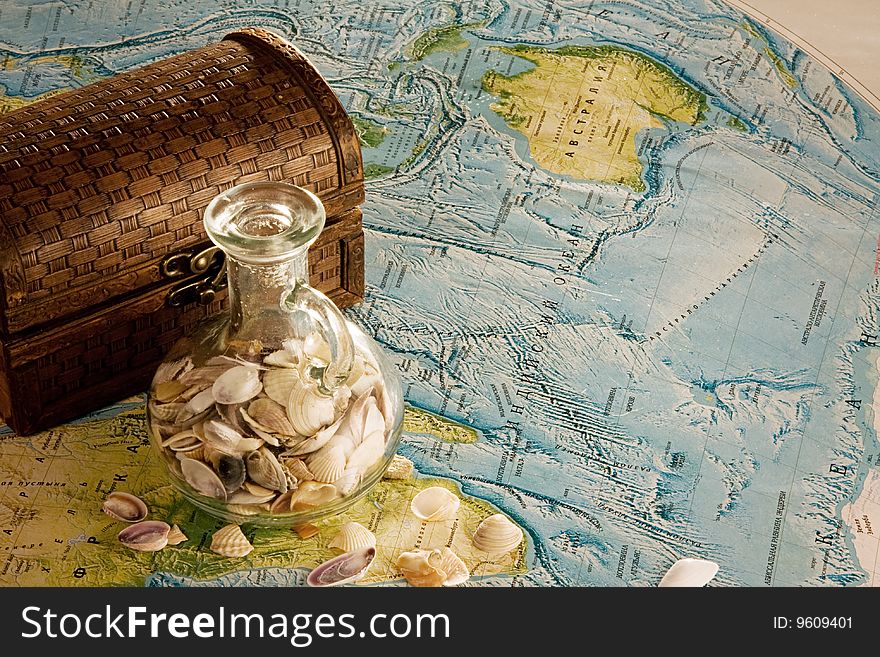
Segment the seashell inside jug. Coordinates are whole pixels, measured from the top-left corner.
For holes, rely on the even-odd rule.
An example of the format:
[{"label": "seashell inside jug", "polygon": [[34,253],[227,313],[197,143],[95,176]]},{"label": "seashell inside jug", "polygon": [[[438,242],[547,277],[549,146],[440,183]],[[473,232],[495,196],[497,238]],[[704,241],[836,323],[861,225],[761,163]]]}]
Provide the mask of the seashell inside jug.
[{"label": "seashell inside jug", "polygon": [[229,313],[203,324],[175,344],[156,373],[147,400],[148,427],[153,447],[166,465],[177,488],[197,506],[228,522],[264,525],[301,525],[344,510],[369,491],[381,478],[390,463],[400,439],[403,411],[401,388],[394,369],[375,342],[341,314],[332,301],[308,285],[307,250],[323,228],[325,215],[321,201],[308,190],[283,183],[246,183],[219,194],[205,209],[204,224],[208,235],[225,255],[229,288]]}]

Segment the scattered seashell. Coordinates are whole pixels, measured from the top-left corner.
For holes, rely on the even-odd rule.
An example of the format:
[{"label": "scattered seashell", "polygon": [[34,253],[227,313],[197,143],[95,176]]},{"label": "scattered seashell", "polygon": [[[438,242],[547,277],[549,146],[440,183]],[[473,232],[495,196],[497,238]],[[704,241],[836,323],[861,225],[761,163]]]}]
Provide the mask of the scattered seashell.
[{"label": "scattered seashell", "polygon": [[288,487],[285,472],[274,454],[264,447],[247,455],[247,473],[251,480],[260,485],[283,493],[287,492]]},{"label": "scattered seashell", "polygon": [[177,545],[188,540],[187,536],[183,533],[179,526],[175,524],[171,528],[168,534],[167,539],[167,544],[172,546]]},{"label": "scattered seashell", "polygon": [[338,491],[333,484],[311,481],[301,483],[291,500],[291,509],[295,511],[300,511],[315,508],[336,499],[339,495]]},{"label": "scattered seashell", "polygon": [[263,388],[257,368],[244,365],[236,365],[223,373],[213,382],[212,389],[214,400],[220,404],[239,404],[256,397]]},{"label": "scattered seashell", "polygon": [[318,526],[310,523],[298,525],[292,529],[294,529],[301,539],[305,540],[311,538],[319,533],[320,530]]},{"label": "scattered seashell", "polygon": [[445,578],[442,584],[444,586],[456,586],[462,584],[470,578],[470,572],[463,560],[448,547],[444,547],[440,549],[440,558],[438,568],[444,572]]},{"label": "scattered seashell", "polygon": [[168,536],[171,528],[167,523],[159,521],[142,521],[127,527],[120,532],[117,537],[122,544],[133,550],[143,552],[152,552],[160,550],[168,544]]},{"label": "scattered seashell", "polygon": [[286,408],[269,398],[258,398],[249,404],[247,411],[251,418],[261,426],[265,431],[288,435],[293,435],[297,433],[288,419]]},{"label": "scattered seashell", "polygon": [[296,386],[300,385],[300,379],[296,369],[272,369],[265,373],[263,377],[263,384],[266,395],[273,401],[286,408],[292,391]]},{"label": "scattered seashell", "polygon": [[196,490],[205,495],[226,501],[227,494],[226,489],[223,483],[211,467],[202,462],[179,455],[180,467],[185,480]]},{"label": "scattered seashell", "polygon": [[314,386],[298,386],[291,392],[287,407],[287,414],[295,433],[305,436],[314,436],[323,428],[334,423],[335,413],[333,398],[319,394]]},{"label": "scattered seashell", "polygon": [[386,471],[382,478],[393,480],[402,480],[411,478],[414,471],[414,465],[409,459],[395,453]]},{"label": "scattered seashell", "polygon": [[376,548],[376,535],[358,522],[349,522],[342,526],[339,532],[329,544],[329,547],[335,548],[345,552],[350,552],[359,549],[371,547]]},{"label": "scattered seashell", "polygon": [[153,390],[153,397],[158,401],[164,403],[172,402],[176,400],[187,390],[188,386],[178,381],[171,380],[160,383],[155,386]]},{"label": "scattered seashell", "polygon": [[250,553],[254,548],[245,536],[239,526],[235,524],[230,524],[216,531],[213,535],[210,550],[216,553],[228,557],[243,557]]},{"label": "scattered seashell", "polygon": [[376,555],[376,550],[373,546],[343,554],[324,562],[311,571],[307,578],[307,585],[314,587],[335,586],[353,582],[359,580],[365,575]]},{"label": "scattered seashell", "polygon": [[515,549],[521,542],[523,537],[522,530],[502,514],[495,514],[483,520],[478,527],[473,537],[473,543],[479,549],[491,554],[503,554]]},{"label": "scattered seashell", "polygon": [[711,561],[694,558],[684,558],[675,562],[660,581],[658,587],[703,587],[714,578],[719,569],[718,564]]},{"label": "scattered seashell", "polygon": [[408,552],[401,553],[398,558],[396,564],[401,573],[412,586],[419,587],[441,587],[446,580],[446,574],[440,567],[442,558],[440,550],[415,550]]},{"label": "scattered seashell", "polygon": [[312,458],[308,462],[309,469],[313,474],[316,481],[328,483],[333,483],[344,474],[346,467],[346,457],[342,446],[335,446],[326,451],[319,452]]},{"label": "scattered seashell", "polygon": [[117,520],[130,523],[142,521],[148,515],[148,510],[145,503],[137,497],[129,493],[116,491],[109,494],[105,500],[102,507],[103,512]]},{"label": "scattered seashell", "polygon": [[460,504],[460,499],[444,487],[434,486],[423,490],[414,497],[409,507],[415,516],[424,521],[433,522],[450,519],[455,516]]}]

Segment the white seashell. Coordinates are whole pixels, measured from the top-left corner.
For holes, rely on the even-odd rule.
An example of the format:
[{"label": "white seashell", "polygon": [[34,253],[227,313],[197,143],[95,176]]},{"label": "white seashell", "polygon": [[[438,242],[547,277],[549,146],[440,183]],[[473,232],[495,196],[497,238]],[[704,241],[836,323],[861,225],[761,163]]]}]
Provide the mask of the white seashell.
[{"label": "white seashell", "polygon": [[719,569],[718,563],[706,560],[693,558],[684,558],[675,562],[670,568],[659,583],[659,587],[703,587],[714,578]]},{"label": "white seashell", "polygon": [[171,529],[168,534],[167,539],[167,544],[172,546],[177,545],[188,540],[188,538],[176,524],[171,527]]},{"label": "white seashell", "polygon": [[263,443],[262,439],[256,438],[246,438],[234,428],[218,420],[210,420],[205,422],[203,428],[206,444],[210,445],[221,451],[232,454],[244,454],[260,448]]},{"label": "white seashell", "polygon": [[347,425],[347,431],[352,437],[356,445],[361,443],[365,435],[364,430],[367,409],[370,404],[376,404],[371,390],[356,399],[349,407],[344,417]]},{"label": "white seashell", "polygon": [[383,434],[379,433],[373,433],[365,438],[354,450],[348,460],[346,467],[364,472],[382,458],[385,448],[385,444]]},{"label": "white seashell", "polygon": [[385,425],[385,419],[375,403],[366,406],[366,415],[363,430],[363,435],[365,439],[375,433],[380,434],[384,443]]},{"label": "white seashell", "polygon": [[212,390],[215,401],[220,404],[239,404],[256,397],[262,389],[259,372],[257,368],[244,365],[238,365],[231,368],[219,376],[213,383]]},{"label": "white seashell", "polygon": [[195,490],[205,495],[219,499],[225,500],[227,495],[225,487],[223,483],[211,467],[200,461],[185,457],[179,454],[178,458],[180,462],[181,470],[184,478]]},{"label": "white seashell", "polygon": [[441,587],[446,580],[446,573],[439,567],[442,560],[441,550],[415,550],[399,554],[396,564],[398,569],[411,585],[417,587]]},{"label": "white seashell", "polygon": [[185,384],[172,380],[156,384],[153,390],[153,396],[158,402],[165,403],[176,401],[188,388]]},{"label": "white seashell", "polygon": [[250,403],[247,410],[248,415],[266,431],[287,435],[294,435],[296,432],[292,426],[287,416],[287,412],[285,407],[268,398],[258,398]]},{"label": "white seashell", "polygon": [[243,533],[238,525],[230,524],[216,531],[213,536],[210,549],[214,552],[229,557],[244,557],[254,549]]},{"label": "white seashell", "polygon": [[382,478],[393,480],[402,480],[411,478],[414,471],[414,465],[408,458],[395,454]]},{"label": "white seashell", "polygon": [[349,407],[352,395],[350,388],[345,385],[340,385],[333,394],[334,409],[337,415],[342,413]]},{"label": "white seashell", "polygon": [[266,395],[272,400],[286,408],[292,391],[296,386],[300,385],[300,378],[296,370],[292,369],[283,368],[281,369],[272,369],[265,373],[263,377],[263,384]]},{"label": "white seashell", "polygon": [[288,487],[285,472],[274,454],[264,447],[247,455],[247,473],[251,480],[261,486],[283,493],[287,492]]},{"label": "white seashell", "polygon": [[298,386],[291,392],[287,407],[287,414],[294,431],[298,434],[304,436],[314,436],[323,428],[334,423],[335,413],[333,398],[322,395],[313,386]]},{"label": "white seashell", "polygon": [[368,368],[363,375],[351,387],[352,394],[356,397],[359,397],[370,392],[374,388],[381,385],[383,379],[377,370],[370,371]]},{"label": "white seashell", "polygon": [[342,422],[342,417],[336,422],[317,433],[314,437],[301,440],[283,453],[284,456],[300,456],[314,452],[325,446],[332,439]]},{"label": "white seashell", "polygon": [[157,386],[163,383],[179,378],[184,375],[193,368],[193,363],[189,356],[177,360],[161,363],[157,369],[153,381],[153,385]]},{"label": "white seashell", "polygon": [[265,496],[269,495],[273,496],[277,494],[277,491],[259,485],[251,481],[247,481],[243,484],[243,488],[255,495],[260,496]]},{"label": "white seashell", "polygon": [[434,486],[425,489],[416,495],[411,502],[410,509],[419,519],[430,522],[446,520],[455,516],[460,504],[460,499],[444,487]]},{"label": "white seashell", "polygon": [[116,519],[124,522],[133,523],[141,521],[147,516],[148,511],[145,503],[137,497],[131,494],[119,491],[116,491],[109,494],[103,504],[102,509],[106,514]]},{"label": "white seashell", "polygon": [[127,527],[120,532],[117,537],[121,543],[132,550],[144,552],[154,552],[162,549],[167,545],[170,526],[166,523],[158,521],[142,521]]},{"label": "white seashell", "polygon": [[262,507],[260,505],[250,504],[227,504],[226,509],[230,512],[242,516],[252,516],[257,515],[263,511]]},{"label": "white seashell", "polygon": [[332,501],[339,496],[338,490],[333,484],[310,481],[301,483],[295,494],[291,497],[291,510],[298,511],[312,509]]},{"label": "white seashell", "polygon": [[461,584],[469,579],[470,573],[464,561],[448,547],[444,547],[440,549],[440,559],[437,567],[445,574],[445,577],[442,586],[456,586]]},{"label": "white seashell", "polygon": [[363,357],[356,353],[352,360],[352,366],[348,377],[345,383],[349,388],[357,382],[365,373],[365,366]]},{"label": "white seashell", "polygon": [[193,415],[197,415],[207,410],[214,404],[215,400],[211,388],[207,388],[194,396],[186,403],[186,410]]},{"label": "white seashell", "polygon": [[340,494],[344,496],[348,495],[358,486],[362,479],[362,472],[357,469],[346,468],[346,470],[340,478],[333,482]]},{"label": "white seashell", "polygon": [[282,349],[268,354],[263,360],[264,365],[269,365],[277,367],[297,369],[299,363],[296,355],[285,349]]},{"label": "white seashell", "polygon": [[357,581],[365,575],[376,555],[376,550],[372,547],[348,552],[333,558],[317,566],[307,577],[307,584],[312,587],[336,586]]},{"label": "white seashell", "polygon": [[519,546],[523,537],[522,530],[502,514],[495,514],[483,520],[478,527],[473,537],[473,543],[479,549],[491,554],[501,554],[509,552]]},{"label": "white seashell", "polygon": [[368,529],[359,523],[355,522],[349,522],[341,527],[340,531],[329,544],[329,547],[338,549],[344,552],[350,552],[354,550],[371,547],[376,548],[376,536]]},{"label": "white seashell", "polygon": [[337,445],[326,451],[317,452],[313,457],[308,460],[308,465],[309,469],[313,474],[316,481],[328,483],[333,483],[342,476],[346,468],[346,459],[343,447],[341,445]]},{"label": "white seashell", "polygon": [[195,449],[201,446],[202,442],[199,436],[193,430],[189,429],[177,433],[166,439],[160,445],[174,452],[187,452]]}]

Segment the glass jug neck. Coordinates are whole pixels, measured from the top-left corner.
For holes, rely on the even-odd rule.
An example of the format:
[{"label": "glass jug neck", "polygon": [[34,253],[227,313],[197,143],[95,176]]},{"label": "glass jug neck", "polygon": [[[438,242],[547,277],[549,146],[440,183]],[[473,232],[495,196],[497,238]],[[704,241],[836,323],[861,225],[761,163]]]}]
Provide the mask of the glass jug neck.
[{"label": "glass jug neck", "polygon": [[243,342],[260,341],[266,346],[280,348],[281,342],[290,336],[290,313],[282,303],[298,281],[308,282],[308,245],[291,253],[289,257],[281,261],[265,264],[256,264],[240,260],[227,253],[227,271],[229,286],[230,322],[229,339]]}]

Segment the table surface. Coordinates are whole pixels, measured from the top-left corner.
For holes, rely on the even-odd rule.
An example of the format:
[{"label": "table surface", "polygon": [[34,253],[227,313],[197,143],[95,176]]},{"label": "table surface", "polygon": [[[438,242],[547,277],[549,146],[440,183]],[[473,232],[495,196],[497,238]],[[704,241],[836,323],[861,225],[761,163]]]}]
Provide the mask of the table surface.
[{"label": "table surface", "polygon": [[[880,138],[875,61],[878,12],[861,2],[722,2],[532,3],[338,3],[317,8],[298,1],[227,3],[201,0],[174,7],[147,1],[80,5],[23,2],[3,7],[0,17],[0,109],[10,110],[50,93],[213,41],[236,27],[260,24],[289,36],[324,73],[357,123],[367,167],[367,300],[350,315],[376,337],[399,367],[410,404],[400,452],[416,463],[416,479],[383,483],[348,514],[322,522],[320,534],[305,541],[286,529],[245,531],[257,548],[245,559],[225,559],[209,552],[210,536],[221,524],[182,502],[150,455],[140,397],[34,437],[0,433],[0,584],[61,584],[301,584],[306,570],[334,553],[328,544],[343,521],[358,520],[378,534],[379,556],[365,583],[400,582],[394,561],[403,550],[451,544],[472,570],[471,584],[654,586],[675,558],[694,556],[716,560],[719,585],[877,585],[880,514],[880,449],[873,403],[877,383]],[[130,490],[147,500],[152,517],[179,524],[190,540],[154,554],[130,554],[114,540],[120,527],[98,511],[109,490]],[[479,521],[500,510],[527,532],[522,548],[498,557],[481,553],[470,541]],[[421,524],[407,511],[410,498],[428,485],[445,485],[463,499],[457,519]]]}]

